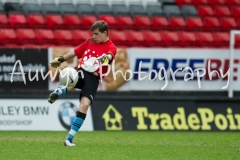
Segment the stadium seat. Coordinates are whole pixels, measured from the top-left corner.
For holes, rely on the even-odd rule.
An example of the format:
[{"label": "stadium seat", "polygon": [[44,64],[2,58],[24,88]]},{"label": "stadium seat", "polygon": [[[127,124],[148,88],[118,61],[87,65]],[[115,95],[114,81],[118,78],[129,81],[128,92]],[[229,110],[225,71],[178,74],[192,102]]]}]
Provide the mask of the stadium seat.
[{"label": "stadium seat", "polygon": [[168,17],[172,17],[176,16],[181,17],[182,15],[180,10],[178,6],[176,5],[164,5],[163,7],[163,11],[166,15]]},{"label": "stadium seat", "polygon": [[45,16],[45,20],[48,28],[50,29],[61,28],[65,28],[64,22],[62,16],[59,14],[48,14]]},{"label": "stadium seat", "polygon": [[239,6],[240,5],[240,1],[238,0],[226,0],[226,5],[230,7],[235,6]]},{"label": "stadium seat", "polygon": [[8,14],[13,14],[11,13],[16,14],[20,14],[24,11],[22,11],[22,7],[20,3],[16,2],[5,2],[4,6],[5,10]]},{"label": "stadium seat", "polygon": [[229,47],[230,36],[229,32],[213,32],[213,34],[212,32],[215,43],[217,47]]},{"label": "stadium seat", "polygon": [[195,6],[202,5],[209,5],[208,2],[208,0],[192,0],[192,2]]},{"label": "stadium seat", "polygon": [[35,33],[37,41],[37,43],[41,45],[46,44],[50,45],[51,44],[56,44],[56,42],[54,34],[52,30],[50,29],[35,29]]},{"label": "stadium seat", "polygon": [[0,13],[5,13],[4,5],[1,3],[0,4]]},{"label": "stadium seat", "polygon": [[196,37],[197,41],[198,44],[202,47],[208,46],[209,47],[213,47],[215,45],[214,40],[212,33],[208,32],[195,32]]},{"label": "stadium seat", "polygon": [[42,14],[28,14],[27,17],[28,24],[30,28],[47,28],[46,25],[45,19],[44,18]]},{"label": "stadium seat", "polygon": [[176,0],[176,2],[179,7],[183,5],[192,5],[192,0]]},{"label": "stadium seat", "polygon": [[183,17],[170,17],[169,20],[169,25],[172,30],[185,30],[186,28],[186,23]]},{"label": "stadium seat", "polygon": [[94,16],[96,15],[83,15],[81,16],[80,17],[81,21],[84,29],[90,29],[88,28],[92,26],[92,24],[98,19]]},{"label": "stadium seat", "polygon": [[72,31],[68,30],[57,29],[53,31],[54,33],[55,39],[58,45],[67,44],[74,45],[73,37],[71,32]]},{"label": "stadium seat", "polygon": [[8,18],[7,18],[6,14],[2,13],[4,14],[0,13],[0,28],[8,28],[9,26]]},{"label": "stadium seat", "polygon": [[130,15],[130,11],[129,10],[125,4],[112,4],[112,8],[111,6],[114,16],[125,15],[129,16]]},{"label": "stadium seat", "polygon": [[200,30],[204,30],[204,28],[202,20],[200,17],[187,17],[186,20],[186,25],[189,31],[190,29],[190,31],[197,30],[195,31]]},{"label": "stadium seat", "polygon": [[143,34],[145,38],[145,42],[148,47],[159,46],[157,47],[162,46],[163,46],[163,41],[161,36],[159,32],[155,31],[154,31],[147,30],[143,31]]},{"label": "stadium seat", "polygon": [[146,44],[144,36],[142,32],[140,31],[126,30],[124,31],[127,36],[127,41],[129,46],[145,46]]},{"label": "stadium seat", "polygon": [[78,13],[79,16],[84,15],[94,15],[94,10],[92,6],[90,5],[92,4],[77,4],[76,9]]},{"label": "stadium seat", "polygon": [[109,4],[95,4],[94,7],[95,14],[96,16],[103,15],[112,15],[113,14],[111,8],[107,5]]},{"label": "stadium seat", "polygon": [[221,30],[220,25],[220,24],[219,20],[215,17],[204,17],[203,20],[204,25],[206,30],[210,31],[217,30]]},{"label": "stadium seat", "polygon": [[133,19],[129,16],[116,16],[116,18],[118,25],[119,29],[133,29],[134,28],[134,24]]},{"label": "stadium seat", "polygon": [[236,48],[240,48],[240,35],[235,35],[235,46]]},{"label": "stadium seat", "polygon": [[226,0],[210,0],[208,1],[212,8],[213,7],[219,5],[224,5]]},{"label": "stadium seat", "polygon": [[185,17],[198,17],[199,16],[197,11],[195,7],[196,6],[188,5],[182,5],[180,10],[181,10],[182,15]]},{"label": "stadium seat", "polygon": [[27,20],[24,14],[10,14],[8,17],[9,24],[11,28],[16,28],[20,27],[27,28],[28,26]]},{"label": "stadium seat", "polygon": [[225,16],[231,16],[231,14],[229,8],[225,6],[215,6],[214,9],[215,16],[219,18]]},{"label": "stadium seat", "polygon": [[163,43],[165,47],[175,47],[173,46],[177,47],[176,46],[180,47],[181,45],[181,43],[178,35],[177,32],[169,31],[160,31],[160,34],[163,40]]},{"label": "stadium seat", "polygon": [[237,24],[234,18],[230,17],[222,17],[220,20],[220,25],[224,31],[229,31],[230,30],[237,29]]},{"label": "stadium seat", "polygon": [[77,14],[65,14],[63,20],[64,18],[64,22],[65,26],[69,29],[72,29],[77,28],[75,29],[79,28],[83,28],[81,23],[80,18]]},{"label": "stadium seat", "polygon": [[194,46],[198,46],[198,45],[195,33],[193,32],[180,31],[179,33],[178,31],[178,35],[180,40],[183,47]]},{"label": "stadium seat", "polygon": [[146,10],[149,17],[156,16],[164,16],[164,13],[163,12],[160,4],[156,4],[152,3],[150,5],[149,3],[146,7]]},{"label": "stadium seat", "polygon": [[41,8],[42,6],[42,12],[44,15],[49,14],[60,14],[60,12],[57,5],[54,3],[46,3],[42,4]]},{"label": "stadium seat", "polygon": [[151,22],[148,16],[135,16],[134,19],[134,24],[137,30],[142,29],[151,29]]},{"label": "stadium seat", "polygon": [[235,19],[236,21],[240,16],[240,6],[236,6],[232,7],[231,11],[232,15]]},{"label": "stadium seat", "polygon": [[90,31],[88,30],[79,30],[75,29],[77,30],[71,30],[72,38],[73,36],[73,42],[76,44],[74,45],[79,45],[91,37],[92,37],[92,35]]},{"label": "stadium seat", "polygon": [[117,22],[114,16],[112,15],[102,15],[98,16],[99,21],[100,20],[103,20],[108,23],[110,29],[117,29],[118,27]]},{"label": "stadium seat", "polygon": [[165,30],[169,29],[169,23],[167,18],[165,17],[157,17],[153,16],[151,19],[152,25],[153,30],[161,30],[161,29]]},{"label": "stadium seat", "polygon": [[62,15],[69,14],[77,14],[77,12],[75,6],[72,4],[64,3],[62,3],[58,5],[59,10]]},{"label": "stadium seat", "polygon": [[115,45],[120,46],[118,45],[123,46],[127,46],[128,44],[127,37],[124,31],[114,30],[109,30],[109,36],[111,40],[112,40]]},{"label": "stadium seat", "polygon": [[129,9],[132,17],[136,16],[137,15],[147,15],[147,13],[143,6],[144,5],[138,4],[130,4]]},{"label": "stadium seat", "polygon": [[23,3],[22,8],[25,15],[30,14],[42,14],[42,10],[38,3]]},{"label": "stadium seat", "polygon": [[240,28],[240,17],[237,21],[237,26],[239,30]]},{"label": "stadium seat", "polygon": [[197,6],[197,9],[198,13],[201,17],[208,16],[214,16],[214,13],[212,7],[205,5],[200,5],[202,6]]},{"label": "stadium seat", "polygon": [[30,43],[35,44],[36,42],[36,38],[35,33],[33,29],[16,29],[16,36],[17,34],[18,43],[22,45],[23,44],[28,43],[28,44]]},{"label": "stadium seat", "polygon": [[7,43],[11,43],[15,44],[17,43],[17,39],[16,32],[15,33],[14,29],[0,29],[0,44],[3,45]]},{"label": "stadium seat", "polygon": [[157,0],[163,5],[176,5],[175,0]]}]

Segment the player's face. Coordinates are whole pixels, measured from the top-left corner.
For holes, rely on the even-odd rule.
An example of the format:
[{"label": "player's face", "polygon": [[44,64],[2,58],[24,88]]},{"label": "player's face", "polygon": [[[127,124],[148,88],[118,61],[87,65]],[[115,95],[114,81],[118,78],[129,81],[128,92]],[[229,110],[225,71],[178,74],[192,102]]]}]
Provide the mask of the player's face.
[{"label": "player's face", "polygon": [[105,42],[107,37],[107,32],[106,31],[102,32],[99,31],[99,29],[94,29],[96,30],[92,31],[94,41],[98,43]]}]

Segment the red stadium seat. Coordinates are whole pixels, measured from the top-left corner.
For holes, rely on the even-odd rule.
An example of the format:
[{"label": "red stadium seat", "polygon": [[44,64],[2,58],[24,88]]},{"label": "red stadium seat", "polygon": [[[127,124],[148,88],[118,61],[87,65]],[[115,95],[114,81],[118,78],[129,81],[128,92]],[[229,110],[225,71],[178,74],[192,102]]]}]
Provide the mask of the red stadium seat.
[{"label": "red stadium seat", "polygon": [[215,16],[219,18],[225,16],[231,16],[231,14],[229,8],[225,6],[215,6],[214,9]]},{"label": "red stadium seat", "polygon": [[201,17],[208,16],[213,16],[214,14],[213,10],[210,6],[202,5],[200,6],[198,6],[197,9],[198,13]]},{"label": "red stadium seat", "polygon": [[164,46],[169,47],[177,46],[181,46],[181,43],[178,35],[177,32],[169,31],[160,31],[160,34],[163,40],[163,42]]},{"label": "red stadium seat", "polygon": [[145,41],[147,45],[147,46],[151,47],[152,46],[163,46],[163,41],[160,34],[158,33],[160,32],[147,30],[145,31],[143,31],[144,37],[145,37]]},{"label": "red stadium seat", "polygon": [[209,5],[208,0],[193,0],[192,2],[195,6],[202,5]]},{"label": "red stadium seat", "polygon": [[46,23],[44,18],[42,14],[30,14],[28,15],[27,16],[28,24],[30,28],[47,28],[46,25]]},{"label": "red stadium seat", "polygon": [[33,29],[24,29],[20,28],[22,29],[18,28],[20,29],[16,29],[16,33],[18,41],[20,44],[30,43],[35,44],[36,42],[36,38],[35,33]]},{"label": "red stadium seat", "polygon": [[204,17],[203,22],[206,29],[206,30],[210,31],[208,30],[221,30],[219,20],[215,17]]},{"label": "red stadium seat", "polygon": [[72,34],[70,30],[67,30],[57,29],[53,31],[54,33],[54,34],[57,44],[61,45],[64,44],[69,44],[73,45],[74,43]]},{"label": "red stadium seat", "polygon": [[240,16],[240,6],[236,6],[232,7],[231,11],[232,15],[235,19],[236,21]]},{"label": "red stadium seat", "polygon": [[189,31],[190,29],[191,31],[194,30],[204,30],[204,28],[202,20],[200,17],[187,17],[186,20],[186,25]]},{"label": "red stadium seat", "polygon": [[134,16],[134,24],[137,30],[138,29],[150,29],[151,27],[151,22],[148,16]]},{"label": "red stadium seat", "polygon": [[169,29],[169,23],[166,17],[157,17],[153,16],[151,19],[152,23],[152,27],[154,30],[165,29],[163,30]]},{"label": "red stadium seat", "polygon": [[169,24],[171,29],[174,30],[182,30],[186,29],[186,23],[183,17],[169,17]]},{"label": "red stadium seat", "polygon": [[240,48],[240,35],[235,35],[235,46],[236,48]]},{"label": "red stadium seat", "polygon": [[128,45],[131,46],[145,46],[146,44],[144,36],[142,32],[140,31],[126,30],[124,31],[127,36]]},{"label": "red stadium seat", "polygon": [[213,34],[212,32],[215,43],[217,47],[229,47],[230,36],[229,32],[213,32]]},{"label": "red stadium seat", "polygon": [[81,20],[80,19],[78,15],[70,14],[65,14],[63,20],[64,18],[64,23],[67,28],[72,29],[82,28]]},{"label": "red stadium seat", "polygon": [[134,23],[131,17],[129,16],[116,16],[117,21],[119,29],[133,29],[134,27]]},{"label": "red stadium seat", "polygon": [[49,44],[47,45],[52,44],[56,44],[56,42],[54,34],[52,30],[48,29],[35,29],[35,34],[37,39],[37,43],[41,45],[44,44]]},{"label": "red stadium seat", "polygon": [[27,28],[28,26],[27,20],[24,14],[9,14],[8,18],[10,27],[12,28],[16,28],[21,27]]},{"label": "red stadium seat", "polygon": [[58,14],[49,14],[45,16],[45,18],[48,29],[64,28],[65,28],[64,22],[62,16]]},{"label": "red stadium seat", "polygon": [[99,15],[98,18],[99,20],[103,20],[107,22],[109,26],[110,29],[117,29],[118,27],[117,22],[114,16],[112,15]]},{"label": "red stadium seat", "polygon": [[237,6],[238,5],[239,6],[240,5],[240,1],[238,0],[226,0],[226,5],[230,7],[233,6]]},{"label": "red stadium seat", "polygon": [[8,19],[6,15],[7,14],[0,14],[0,26],[1,28],[5,28],[9,27]]},{"label": "red stadium seat", "polygon": [[237,24],[234,18],[230,17],[222,17],[220,20],[220,24],[222,28],[224,31],[228,31],[234,29],[238,28],[237,27]]},{"label": "red stadium seat", "polygon": [[119,46],[120,45],[124,45],[122,46],[128,45],[127,37],[124,31],[114,30],[109,30],[109,36],[111,40],[112,40],[115,45]]},{"label": "red stadium seat", "polygon": [[71,31],[73,39],[73,40],[75,44],[75,45],[79,45],[85,41],[92,36],[90,31],[88,30],[73,30]]},{"label": "red stadium seat", "polygon": [[9,43],[17,44],[17,36],[14,29],[0,29],[0,43],[1,45]]},{"label": "red stadium seat", "polygon": [[178,6],[185,5],[191,5],[193,0],[175,0],[175,1]]},{"label": "red stadium seat", "polygon": [[213,35],[211,33],[207,32],[195,32],[196,38],[197,38],[197,42],[200,46],[204,47],[202,46],[213,46],[215,45]]},{"label": "red stadium seat", "polygon": [[97,18],[93,15],[81,15],[80,17],[82,24],[84,28],[85,29],[89,29],[96,20],[97,22]]},{"label": "red stadium seat", "polygon": [[209,3],[212,7],[218,5],[224,5],[225,4],[225,0],[209,0]]},{"label": "red stadium seat", "polygon": [[197,40],[196,38],[196,34],[195,36],[194,32],[190,32],[182,31],[183,32],[178,32],[179,40],[180,38],[182,46],[186,47],[187,46],[198,46]]}]

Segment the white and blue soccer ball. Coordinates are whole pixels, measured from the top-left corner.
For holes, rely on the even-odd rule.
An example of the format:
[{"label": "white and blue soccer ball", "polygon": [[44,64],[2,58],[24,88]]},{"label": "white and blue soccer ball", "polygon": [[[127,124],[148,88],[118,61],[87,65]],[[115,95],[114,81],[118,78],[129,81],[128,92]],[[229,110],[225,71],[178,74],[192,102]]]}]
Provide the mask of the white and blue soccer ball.
[{"label": "white and blue soccer ball", "polygon": [[67,87],[75,87],[78,81],[79,75],[78,77],[78,72],[73,68],[69,67],[68,67],[64,68],[64,69],[60,71],[59,77],[61,84]]}]

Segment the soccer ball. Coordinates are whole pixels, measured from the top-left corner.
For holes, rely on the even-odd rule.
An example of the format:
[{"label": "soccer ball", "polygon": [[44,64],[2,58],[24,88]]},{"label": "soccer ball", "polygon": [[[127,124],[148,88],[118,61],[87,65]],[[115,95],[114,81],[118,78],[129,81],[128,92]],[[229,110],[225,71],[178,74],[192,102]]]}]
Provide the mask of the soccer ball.
[{"label": "soccer ball", "polygon": [[59,77],[61,84],[67,87],[75,87],[78,81],[79,75],[78,77],[78,73],[74,68],[68,67],[66,68],[65,68],[62,70],[61,71]]}]

